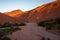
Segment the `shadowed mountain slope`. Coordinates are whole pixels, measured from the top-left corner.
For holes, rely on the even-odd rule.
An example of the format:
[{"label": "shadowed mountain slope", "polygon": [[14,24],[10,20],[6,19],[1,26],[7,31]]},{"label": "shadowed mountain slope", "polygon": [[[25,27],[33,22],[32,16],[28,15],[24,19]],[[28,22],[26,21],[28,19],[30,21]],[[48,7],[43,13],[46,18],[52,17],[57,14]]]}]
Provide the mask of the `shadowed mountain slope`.
[{"label": "shadowed mountain slope", "polygon": [[8,22],[13,23],[19,22],[17,20],[13,18],[2,13],[0,13],[0,24]]}]

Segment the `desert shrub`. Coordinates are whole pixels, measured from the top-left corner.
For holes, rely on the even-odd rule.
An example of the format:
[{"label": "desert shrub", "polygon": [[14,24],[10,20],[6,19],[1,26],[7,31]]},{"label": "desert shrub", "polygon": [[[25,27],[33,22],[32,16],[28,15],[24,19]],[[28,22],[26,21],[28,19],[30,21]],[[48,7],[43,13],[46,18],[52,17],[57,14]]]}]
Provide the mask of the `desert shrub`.
[{"label": "desert shrub", "polygon": [[12,30],[7,28],[6,29],[2,29],[0,32],[1,35],[6,35]]},{"label": "desert shrub", "polygon": [[14,23],[13,26],[19,26],[19,24],[18,23]]},{"label": "desert shrub", "polygon": [[[0,40],[4,40],[5,39],[6,40],[10,40],[10,39],[4,36],[8,35],[6,34],[11,34],[15,31],[20,30],[22,29],[18,27],[13,27],[11,28],[5,28],[0,30]],[[1,39],[3,38],[2,37],[4,37],[6,38]]]},{"label": "desert shrub", "polygon": [[60,25],[57,25],[56,29],[59,30],[60,30]]},{"label": "desert shrub", "polygon": [[0,24],[0,29],[2,26],[2,24]]},{"label": "desert shrub", "polygon": [[56,24],[60,24],[60,18],[58,18],[54,20],[58,23]]},{"label": "desert shrub", "polygon": [[50,40],[48,37],[47,40]]},{"label": "desert shrub", "polygon": [[20,23],[19,26],[25,26],[27,24],[23,23]]},{"label": "desert shrub", "polygon": [[20,30],[22,29],[18,27],[17,27],[13,30],[17,30],[15,31]]},{"label": "desert shrub", "polygon": [[43,26],[44,28],[45,24],[44,22],[40,22],[36,24],[39,26]]},{"label": "desert shrub", "polygon": [[38,26],[46,27],[46,29],[51,30],[52,29],[56,30],[60,30],[60,18],[56,18],[58,19],[54,19],[43,21],[38,23],[37,22]]},{"label": "desert shrub", "polygon": [[[1,25],[0,23],[0,29],[1,27],[0,32],[0,40],[11,40],[9,39],[11,38],[5,37],[6,35],[11,33],[11,35],[14,31],[21,30],[21,28],[19,28],[19,24],[15,24],[15,25],[8,22],[9,23],[5,23]],[[22,24],[20,25],[24,25],[26,24]],[[14,25],[14,27],[10,27],[13,26]],[[4,39],[2,39],[2,38],[3,38]]]},{"label": "desert shrub", "polygon": [[5,22],[7,23],[0,24],[0,28],[4,28],[11,27],[16,26],[14,27],[19,26],[25,26],[27,24],[23,23],[15,23],[13,24],[9,22]]},{"label": "desert shrub", "polygon": [[0,40],[12,40],[8,37],[4,37]]},{"label": "desert shrub", "polygon": [[41,40],[45,40],[44,36],[43,38],[42,36]]},{"label": "desert shrub", "polygon": [[27,24],[23,23],[14,23],[13,26],[25,26]]},{"label": "desert shrub", "polygon": [[10,27],[12,26],[12,23],[6,22],[7,23],[3,23],[1,27],[1,28]]},{"label": "desert shrub", "polygon": [[0,30],[0,40],[11,40],[5,36],[7,35],[9,31],[5,29],[4,30]]}]

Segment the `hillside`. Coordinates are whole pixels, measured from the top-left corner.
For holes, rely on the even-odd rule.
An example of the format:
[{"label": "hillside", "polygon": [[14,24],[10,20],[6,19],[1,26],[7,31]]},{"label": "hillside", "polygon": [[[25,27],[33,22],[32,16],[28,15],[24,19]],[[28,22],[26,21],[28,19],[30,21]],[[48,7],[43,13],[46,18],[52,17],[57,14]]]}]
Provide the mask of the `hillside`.
[{"label": "hillside", "polygon": [[22,14],[24,13],[19,9],[16,10],[14,10],[10,12],[5,12],[6,15],[13,17],[15,17],[15,18],[21,15]]},{"label": "hillside", "polygon": [[20,22],[37,22],[47,20],[53,19],[60,18],[60,4],[59,0],[49,3],[43,5],[36,8],[23,13],[22,11],[21,14],[17,11],[15,13],[15,11],[8,14],[6,14],[15,18]]},{"label": "hillside", "polygon": [[8,22],[14,23],[19,22],[17,20],[13,18],[2,13],[0,13],[0,24]]},{"label": "hillside", "polygon": [[21,19],[24,20],[26,22],[36,22],[46,20],[53,19],[60,18],[60,2],[59,4],[56,0],[55,2],[50,2],[52,3],[45,4],[34,9],[29,11],[25,14],[19,17],[23,18]]}]

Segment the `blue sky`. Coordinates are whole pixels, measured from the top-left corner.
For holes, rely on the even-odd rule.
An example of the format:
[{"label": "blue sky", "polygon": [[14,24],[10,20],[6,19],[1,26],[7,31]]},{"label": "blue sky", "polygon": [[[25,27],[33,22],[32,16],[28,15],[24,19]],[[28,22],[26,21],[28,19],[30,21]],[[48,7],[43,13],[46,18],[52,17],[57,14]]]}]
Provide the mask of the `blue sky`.
[{"label": "blue sky", "polygon": [[21,9],[23,11],[31,10],[32,9],[42,5],[53,1],[55,0],[0,0],[0,12],[5,12],[14,10],[19,9]]}]

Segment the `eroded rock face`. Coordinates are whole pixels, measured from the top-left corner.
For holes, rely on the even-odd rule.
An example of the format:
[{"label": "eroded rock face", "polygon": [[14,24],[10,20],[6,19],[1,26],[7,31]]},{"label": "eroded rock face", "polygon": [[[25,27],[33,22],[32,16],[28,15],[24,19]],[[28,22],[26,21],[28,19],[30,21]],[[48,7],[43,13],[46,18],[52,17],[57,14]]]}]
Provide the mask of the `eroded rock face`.
[{"label": "eroded rock face", "polygon": [[55,0],[58,2],[60,2],[60,0]]},{"label": "eroded rock face", "polygon": [[60,1],[60,0],[56,0],[59,1]]}]

